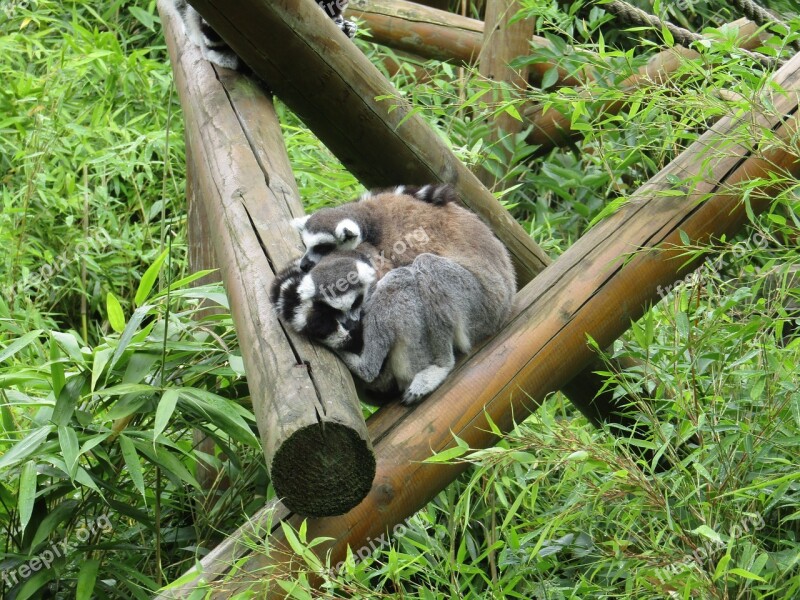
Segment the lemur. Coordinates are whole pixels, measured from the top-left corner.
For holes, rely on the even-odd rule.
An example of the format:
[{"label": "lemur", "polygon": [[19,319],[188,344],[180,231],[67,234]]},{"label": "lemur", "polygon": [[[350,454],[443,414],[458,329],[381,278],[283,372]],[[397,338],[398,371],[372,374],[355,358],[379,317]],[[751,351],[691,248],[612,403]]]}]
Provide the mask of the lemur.
[{"label": "lemur", "polygon": [[411,404],[434,390],[454,366],[454,351],[467,353],[473,344],[496,330],[508,316],[515,288],[514,273],[506,250],[477,216],[455,204],[457,197],[452,187],[446,186],[400,187],[365,194],[361,200],[332,209],[324,209],[297,222],[308,251],[279,275],[272,286],[271,298],[283,323],[337,351],[351,370],[377,392],[385,393],[397,388],[404,391],[404,401]]},{"label": "lemur", "polygon": [[[244,66],[241,60],[197,11],[184,0],[174,0],[174,4],[182,18],[189,39],[200,48],[205,59],[221,67],[236,70],[243,70]],[[343,14],[349,0],[317,0],[317,3],[349,38],[354,38],[357,28],[356,23],[344,19]]]},{"label": "lemur", "polygon": [[472,273],[507,315],[516,290],[514,270],[507,250],[477,215],[459,205],[456,192],[448,183],[418,187],[404,186],[365,193],[359,200],[334,207],[321,209],[311,215],[292,221],[301,234],[306,250],[299,267],[307,271],[325,255],[337,249],[369,248],[380,277],[391,268],[409,265],[423,252],[451,259]]},{"label": "lemur", "polygon": [[297,331],[317,340],[336,351],[351,371],[374,392],[389,393],[396,389],[401,392],[403,404],[414,404],[435,390],[453,369],[456,353],[467,353],[478,342],[495,332],[505,321],[508,310],[496,293],[488,293],[472,273],[452,260],[427,253],[419,254],[409,265],[393,269],[380,279],[369,255],[355,250],[339,250],[326,255],[305,274],[297,261],[274,279],[271,291],[271,299],[281,320]]}]

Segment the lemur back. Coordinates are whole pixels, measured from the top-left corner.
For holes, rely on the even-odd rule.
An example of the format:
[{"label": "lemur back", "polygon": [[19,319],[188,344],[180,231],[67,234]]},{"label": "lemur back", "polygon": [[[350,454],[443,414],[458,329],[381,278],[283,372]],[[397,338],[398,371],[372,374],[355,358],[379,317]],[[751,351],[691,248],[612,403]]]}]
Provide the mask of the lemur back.
[{"label": "lemur back", "polygon": [[485,291],[507,316],[516,290],[514,271],[507,250],[486,225],[473,213],[457,204],[454,190],[449,185],[433,185],[420,188],[403,186],[367,193],[359,200],[335,207],[322,209],[295,222],[307,249],[301,263],[301,268],[308,270],[326,254],[334,250],[359,248],[363,244],[369,244],[377,257],[377,266],[381,273],[388,271],[383,262],[394,267],[409,266],[420,254],[427,253],[450,259],[472,273],[483,287]]}]

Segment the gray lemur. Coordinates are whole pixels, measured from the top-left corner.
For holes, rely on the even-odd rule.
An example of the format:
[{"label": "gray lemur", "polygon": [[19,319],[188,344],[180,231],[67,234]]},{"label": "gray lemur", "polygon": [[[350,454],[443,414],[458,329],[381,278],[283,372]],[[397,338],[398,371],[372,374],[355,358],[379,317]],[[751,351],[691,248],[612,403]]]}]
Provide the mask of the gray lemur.
[{"label": "gray lemur", "polygon": [[[241,60],[199,13],[184,0],[174,0],[174,4],[182,18],[189,39],[200,48],[206,60],[221,67],[236,70],[243,70],[244,66]],[[347,6],[349,0],[317,0],[317,3],[349,38],[354,38],[357,28],[355,22],[344,20],[343,13]]]},{"label": "gray lemur", "polygon": [[459,205],[455,191],[449,184],[439,184],[420,187],[405,186],[366,193],[358,200],[335,207],[321,209],[311,215],[292,221],[301,234],[306,251],[298,266],[307,272],[327,254],[338,249],[367,249],[380,277],[395,267],[409,266],[420,254],[427,253],[447,258],[469,271],[483,288],[483,293],[492,299],[503,318],[508,315],[516,288],[514,271],[507,250],[477,215]]},{"label": "gray lemur", "polygon": [[367,383],[367,388],[384,394],[398,388],[403,394],[402,403],[409,404],[417,402],[437,388],[453,369],[456,353],[467,353],[478,342],[495,332],[505,321],[508,309],[486,290],[472,273],[450,259],[426,253],[419,254],[410,265],[393,269],[380,279],[369,254],[346,250],[329,253],[305,274],[296,262],[276,277],[271,289],[271,298],[280,319],[297,331],[305,334],[335,350],[353,373]]}]

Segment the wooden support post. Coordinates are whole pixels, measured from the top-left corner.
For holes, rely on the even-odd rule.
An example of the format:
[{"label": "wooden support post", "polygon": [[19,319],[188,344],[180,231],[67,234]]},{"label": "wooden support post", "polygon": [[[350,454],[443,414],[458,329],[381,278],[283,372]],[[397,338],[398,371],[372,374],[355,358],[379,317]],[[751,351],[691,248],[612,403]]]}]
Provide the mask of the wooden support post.
[{"label": "wooden support post", "polygon": [[[327,555],[334,567],[344,559],[348,545],[355,553],[371,539],[377,539],[424,505],[460,473],[465,465],[422,464],[431,453],[454,447],[454,434],[474,448],[484,448],[496,441],[487,417],[504,432],[526,417],[548,393],[558,389],[593,359],[585,339],[588,334],[603,347],[610,344],[659,299],[658,287],[670,285],[701,264],[700,258],[687,266],[682,235],[694,246],[721,236],[733,237],[747,220],[745,202],[740,198],[744,183],[757,179],[770,182],[770,174],[800,177],[800,162],[782,147],[797,137],[800,94],[800,54],[779,70],[763,104],[775,111],[768,116],[752,113],[735,120],[725,117],[643,187],[620,210],[593,228],[518,295],[515,318],[450,377],[430,398],[411,410],[396,405],[380,411],[370,419],[378,463],[376,481],[366,500],[344,516],[306,521],[307,539],[325,536],[332,540],[313,548],[324,564]],[[272,576],[305,569],[305,561],[290,550],[280,525],[272,523],[267,544],[272,552],[253,554],[238,536],[228,541],[222,550],[202,562],[202,581],[213,582],[213,598],[227,598],[246,588],[268,598],[284,596],[279,586],[269,584]],[[778,190],[777,183],[748,189],[751,210],[763,210]],[[160,597],[187,598],[199,585],[199,579]],[[745,126],[750,134],[746,144],[735,143]],[[291,517],[289,523],[298,528],[302,519]],[[754,153],[766,139],[763,154]],[[682,199],[674,195],[679,189],[685,193]],[[264,514],[257,522],[267,524]]]},{"label": "wooden support post", "polygon": [[[524,93],[527,86],[528,72],[527,68],[515,69],[510,66],[511,61],[520,56],[527,56],[530,51],[530,43],[534,30],[533,20],[518,20],[512,24],[512,19],[520,11],[520,4],[515,0],[487,0],[483,46],[479,62],[479,72],[485,78],[497,83],[498,88],[493,95],[492,102],[497,103],[519,97],[520,93]],[[495,143],[506,135],[517,133],[522,130],[523,122],[503,112],[496,119],[488,140],[490,144]],[[498,180],[497,176],[484,167],[479,173],[480,180],[488,187],[494,188]],[[512,95],[511,97],[504,97],[503,91]]]},{"label": "wooden support post", "polygon": [[204,210],[240,342],[254,410],[272,483],[286,505],[299,513],[313,515],[341,514],[357,504],[370,489],[376,469],[372,449],[350,374],[334,355],[298,336],[289,334],[279,325],[266,293],[276,270],[302,253],[300,240],[288,220],[303,213],[272,104],[250,80],[215,69],[201,57],[199,50],[187,42],[170,1],[159,4],[177,85],[184,109],[186,135],[198,197]]},{"label": "wooden support post", "polygon": [[[191,156],[191,151],[187,143],[186,160],[187,164],[186,191],[188,222],[189,268],[192,273],[203,270],[215,269],[217,265],[214,249],[203,204],[198,197],[196,166]],[[208,463],[202,461],[197,464],[196,477],[202,488],[207,493],[215,489],[226,489],[229,483],[222,473]],[[193,434],[193,444],[196,450],[211,456],[215,455],[216,445],[213,439],[207,436],[200,429],[194,429]],[[192,283],[192,287],[222,281],[219,273],[215,271]],[[199,319],[221,311],[218,306],[207,305],[204,300],[203,307],[195,313],[195,318]]]},{"label": "wooden support post", "polygon": [[[403,0],[351,0],[347,14],[364,21],[373,42],[398,50],[405,51],[424,58],[456,63],[475,64],[481,52],[485,22]],[[558,85],[577,85],[580,79],[569,74],[566,70],[551,62],[529,64],[531,84],[537,85],[544,73],[554,67],[558,69],[559,75]],[[533,47],[549,48],[550,44],[545,38],[531,35],[529,42]]]}]

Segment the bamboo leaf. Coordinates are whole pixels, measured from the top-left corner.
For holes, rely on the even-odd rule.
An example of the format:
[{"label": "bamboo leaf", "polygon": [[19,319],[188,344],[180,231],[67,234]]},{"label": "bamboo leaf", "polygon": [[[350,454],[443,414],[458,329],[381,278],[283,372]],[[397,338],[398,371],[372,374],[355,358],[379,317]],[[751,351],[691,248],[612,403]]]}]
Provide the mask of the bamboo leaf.
[{"label": "bamboo leaf", "polygon": [[125,319],[124,312],[119,301],[113,293],[109,291],[106,298],[106,305],[108,321],[113,330],[118,333],[122,333],[125,328]]},{"label": "bamboo leaf", "polygon": [[39,448],[52,430],[52,426],[46,425],[32,431],[19,442],[13,445],[10,450],[0,457],[0,469],[9,467],[20,462],[29,456]]},{"label": "bamboo leaf", "polygon": [[165,249],[154,262],[145,272],[139,284],[135,297],[135,303],[137,307],[141,307],[146,299],[148,298],[168,253],[168,249]]},{"label": "bamboo leaf", "polygon": [[124,461],[129,475],[136,488],[143,497],[145,496],[144,482],[141,464],[134,445],[128,437],[122,434],[117,438],[121,449]]},{"label": "bamboo leaf", "polygon": [[76,594],[76,600],[89,600],[93,595],[100,562],[96,559],[83,560],[77,577]]},{"label": "bamboo leaf", "polygon": [[154,429],[154,441],[158,438],[167,426],[173,414],[180,395],[176,389],[168,389],[163,395],[156,409]]},{"label": "bamboo leaf", "polygon": [[42,334],[43,330],[39,329],[25,334],[1,350],[0,351],[0,364],[12,357],[21,350],[33,342]]},{"label": "bamboo leaf", "polygon": [[79,454],[79,444],[76,431],[71,427],[63,426],[58,428],[58,433],[59,441],[67,471],[70,477],[74,479],[77,470]]},{"label": "bamboo leaf", "polygon": [[36,463],[33,461],[28,461],[22,468],[19,478],[18,506],[21,530],[24,532],[29,522],[32,515],[36,494],[37,476]]}]

